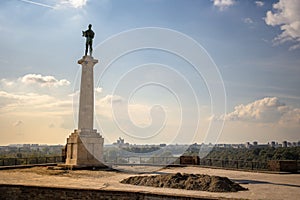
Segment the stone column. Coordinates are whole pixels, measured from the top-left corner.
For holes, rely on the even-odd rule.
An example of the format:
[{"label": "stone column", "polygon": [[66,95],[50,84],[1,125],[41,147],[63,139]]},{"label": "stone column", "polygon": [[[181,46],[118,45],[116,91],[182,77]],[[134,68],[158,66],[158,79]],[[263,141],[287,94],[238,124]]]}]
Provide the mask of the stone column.
[{"label": "stone column", "polygon": [[78,121],[78,130],[85,129],[93,130],[93,126],[94,106],[94,85],[93,72],[93,68],[96,63],[98,63],[98,60],[94,59],[92,59],[94,58],[89,56],[85,56],[77,62],[82,65],[81,85],[80,90],[79,116]]}]

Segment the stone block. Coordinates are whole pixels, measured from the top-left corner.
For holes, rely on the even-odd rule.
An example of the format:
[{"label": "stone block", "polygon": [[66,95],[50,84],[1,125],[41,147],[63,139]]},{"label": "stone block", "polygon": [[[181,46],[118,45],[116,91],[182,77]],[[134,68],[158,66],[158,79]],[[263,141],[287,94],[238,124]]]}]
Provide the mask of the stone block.
[{"label": "stone block", "polygon": [[103,146],[104,140],[102,136],[98,133],[97,134],[97,130],[92,130],[85,129],[81,130],[76,130],[71,134],[67,140],[67,156],[65,166],[68,167],[74,168],[95,167],[104,167],[103,160]]},{"label": "stone block", "polygon": [[200,164],[200,160],[199,156],[180,156],[180,164],[187,165],[198,165]]},{"label": "stone block", "polygon": [[297,172],[297,161],[295,160],[272,160],[268,161],[268,169],[271,171],[289,172]]}]

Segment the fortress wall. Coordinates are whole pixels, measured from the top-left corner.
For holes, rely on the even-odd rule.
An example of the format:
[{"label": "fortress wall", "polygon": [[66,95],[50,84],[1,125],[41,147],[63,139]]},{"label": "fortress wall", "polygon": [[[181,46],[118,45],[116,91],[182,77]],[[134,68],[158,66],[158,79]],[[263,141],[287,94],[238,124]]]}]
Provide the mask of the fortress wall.
[{"label": "fortress wall", "polygon": [[145,192],[139,192],[117,191],[102,190],[90,189],[82,189],[68,188],[46,187],[34,186],[20,185],[16,185],[0,184],[0,200],[12,200],[25,199],[32,200],[55,199],[77,199],[90,200],[94,199],[101,200],[197,200],[202,199],[209,200],[216,198],[197,198],[191,197],[170,195],[156,194]]}]

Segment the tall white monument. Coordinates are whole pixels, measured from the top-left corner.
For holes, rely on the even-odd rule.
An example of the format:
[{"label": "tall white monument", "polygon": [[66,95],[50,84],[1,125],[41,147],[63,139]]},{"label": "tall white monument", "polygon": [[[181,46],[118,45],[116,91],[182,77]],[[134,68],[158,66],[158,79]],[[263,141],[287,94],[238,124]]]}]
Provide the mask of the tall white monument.
[{"label": "tall white monument", "polygon": [[93,67],[99,61],[90,56],[87,55],[78,61],[78,64],[82,65],[81,83],[80,92],[79,114],[78,123],[78,129],[73,132],[67,139],[67,143],[66,160],[65,166],[76,168],[95,167],[104,167],[103,160],[103,144],[104,140],[102,136],[98,133],[96,129],[93,129],[94,113],[94,90]]}]

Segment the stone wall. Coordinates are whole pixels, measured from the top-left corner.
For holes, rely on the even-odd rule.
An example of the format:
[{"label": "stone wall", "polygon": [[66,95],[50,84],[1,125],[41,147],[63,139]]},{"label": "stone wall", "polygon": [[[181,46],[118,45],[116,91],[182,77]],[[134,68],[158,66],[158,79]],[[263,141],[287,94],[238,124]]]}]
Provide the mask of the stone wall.
[{"label": "stone wall", "polygon": [[200,164],[200,160],[199,156],[180,156],[180,164],[185,165],[198,165]]},{"label": "stone wall", "polygon": [[297,172],[298,168],[297,165],[297,161],[295,160],[271,160],[269,161],[268,162],[268,168],[270,171],[274,171],[291,172]]},{"label": "stone wall", "polygon": [[210,200],[216,198],[198,198],[182,196],[167,195],[161,194],[155,194],[147,192],[140,192],[118,191],[99,190],[93,189],[80,189],[48,187],[18,185],[17,185],[0,184],[0,200],[15,200],[28,199],[32,200],[55,199],[77,199],[90,200],[94,199],[101,200],[191,200],[202,199]]}]

